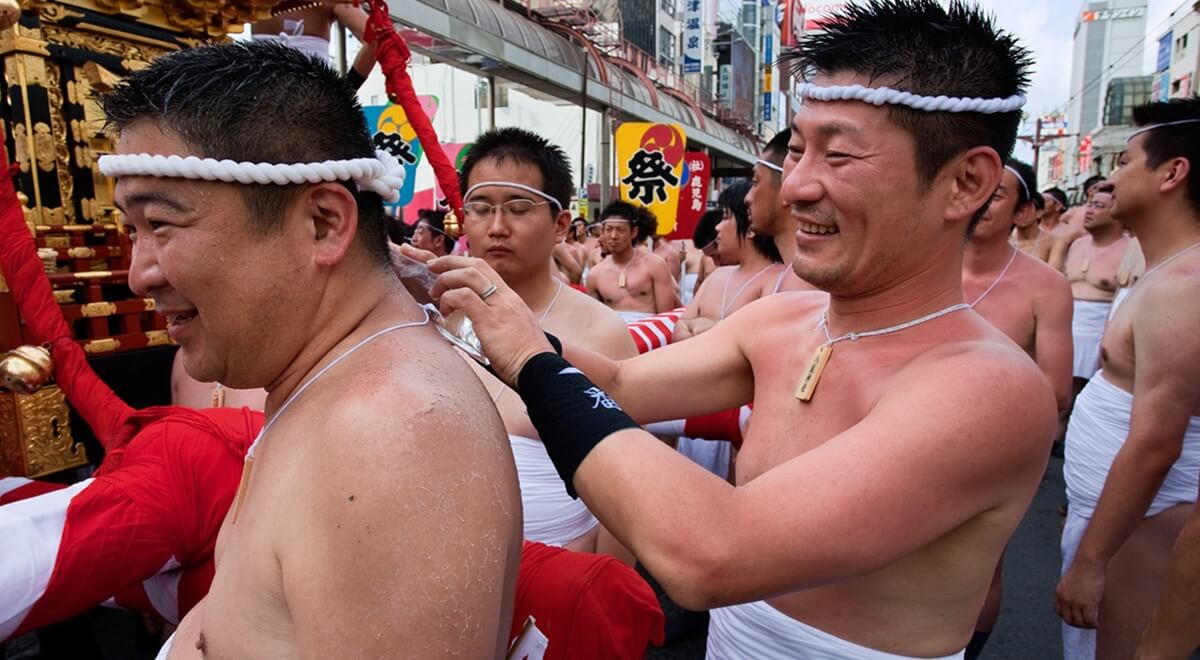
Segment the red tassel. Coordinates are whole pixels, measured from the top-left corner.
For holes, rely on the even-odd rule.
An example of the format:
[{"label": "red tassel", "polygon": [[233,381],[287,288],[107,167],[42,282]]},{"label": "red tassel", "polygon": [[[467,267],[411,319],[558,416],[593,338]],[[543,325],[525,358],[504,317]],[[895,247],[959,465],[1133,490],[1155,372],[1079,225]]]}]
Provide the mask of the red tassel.
[{"label": "red tassel", "polygon": [[463,204],[459,187],[458,173],[443,150],[431,122],[422,108],[407,70],[412,55],[407,45],[396,31],[388,13],[388,3],[376,0],[367,3],[369,15],[364,38],[375,43],[377,51],[377,60],[386,78],[386,89],[390,100],[403,108],[433,169],[438,182],[451,210],[461,218]]}]

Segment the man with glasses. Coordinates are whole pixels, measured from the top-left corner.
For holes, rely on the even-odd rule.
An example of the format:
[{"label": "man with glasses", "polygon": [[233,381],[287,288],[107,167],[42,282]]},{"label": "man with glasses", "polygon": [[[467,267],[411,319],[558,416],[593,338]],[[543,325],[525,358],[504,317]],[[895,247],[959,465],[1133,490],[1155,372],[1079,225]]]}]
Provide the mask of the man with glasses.
[{"label": "man with glasses", "polygon": [[626,202],[617,201],[608,205],[600,214],[602,230],[601,241],[610,253],[603,261],[590,271],[587,286],[589,294],[609,306],[627,323],[675,309],[677,300],[676,289],[668,264],[660,257],[649,251],[638,250],[635,245],[640,236],[639,216],[643,211]]},{"label": "man with glasses", "polygon": [[[463,164],[460,176],[464,202],[464,227],[473,255],[486,261],[522,299],[549,332],[617,360],[637,355],[631,337],[619,318],[598,302],[562,283],[555,275],[552,253],[569,228],[572,216],[567,208],[572,190],[572,172],[563,150],[535,134],[519,128],[504,128],[480,135]],[[519,398],[490,373],[472,363],[500,412],[510,440],[520,482],[524,512],[524,536],[528,540],[585,552],[606,552],[630,561],[632,557],[602,529],[582,501],[569,498]]]}]

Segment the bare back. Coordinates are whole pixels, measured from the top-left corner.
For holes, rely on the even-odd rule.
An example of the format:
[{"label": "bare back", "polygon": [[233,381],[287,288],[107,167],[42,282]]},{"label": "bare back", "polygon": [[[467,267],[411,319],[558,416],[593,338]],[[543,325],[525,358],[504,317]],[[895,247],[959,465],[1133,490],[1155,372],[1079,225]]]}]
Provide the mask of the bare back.
[{"label": "bare back", "polygon": [[[427,325],[382,335],[329,371],[281,415],[260,444],[240,509],[235,502],[219,534],[215,557],[219,567],[207,598],[180,623],[170,658],[282,658],[334,656],[377,657],[399,651],[416,656],[502,657],[506,645],[521,537],[520,501],[515,471],[499,418],[471,371]],[[327,356],[346,349],[349,338]]]}]

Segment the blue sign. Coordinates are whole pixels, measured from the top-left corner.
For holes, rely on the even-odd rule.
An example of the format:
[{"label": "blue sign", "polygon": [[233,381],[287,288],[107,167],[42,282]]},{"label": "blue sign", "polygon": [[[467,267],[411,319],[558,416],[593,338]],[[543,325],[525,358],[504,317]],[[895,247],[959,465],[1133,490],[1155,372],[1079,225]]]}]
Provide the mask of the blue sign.
[{"label": "blue sign", "polygon": [[703,52],[704,46],[703,39],[704,33],[702,24],[703,4],[702,0],[685,0],[683,19],[683,64],[682,69],[683,73],[700,73],[702,69]]},{"label": "blue sign", "polygon": [[1170,65],[1173,37],[1173,31],[1169,31],[1159,39],[1157,55],[1157,59],[1156,72],[1161,72],[1169,69]]},{"label": "blue sign", "polygon": [[765,92],[763,95],[763,107],[762,114],[764,122],[770,122],[772,119],[772,108],[773,96],[772,92]]}]

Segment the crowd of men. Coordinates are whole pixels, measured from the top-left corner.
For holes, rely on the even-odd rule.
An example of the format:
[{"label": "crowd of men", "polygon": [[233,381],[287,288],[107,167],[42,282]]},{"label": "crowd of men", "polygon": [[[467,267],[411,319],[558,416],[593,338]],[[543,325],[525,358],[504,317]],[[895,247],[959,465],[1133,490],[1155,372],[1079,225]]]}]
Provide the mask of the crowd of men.
[{"label": "crowd of men", "polygon": [[[1061,439],[1067,488],[1060,581],[1054,595],[1066,658],[1186,658],[1200,642],[1200,514],[1195,513],[1200,457],[1200,167],[1200,100],[1151,103],[1134,110],[1136,126],[1116,171],[1088,181],[1082,205],[1057,188],[1040,191],[1033,168],[1011,157],[1031,62],[1028,52],[976,8],[959,2],[873,0],[847,10],[783,57],[807,74],[801,111],[759,153],[748,179],[724,185],[690,241],[664,241],[646,208],[616,200],[591,225],[570,213],[573,174],[563,151],[528,129],[503,128],[480,135],[460,168],[463,240],[448,233],[443,212],[423,211],[403,246],[392,245],[380,195],[348,181],[241,185],[133,169],[117,174],[116,199],[134,247],[129,286],[154,301],[179,349],[173,383],[176,402],[193,407],[261,405],[265,422],[246,450],[239,484],[209,526],[215,570],[204,596],[187,611],[159,657],[504,657],[513,638],[514,603],[524,599],[530,542],[640,566],[683,608],[709,611],[708,656],[714,658],[973,658],[980,654],[1000,614],[1005,547],[1029,505]],[[327,66],[276,43],[203,47],[161,58],[102,99],[121,155],[193,155],[242,163],[306,163],[371,158],[374,153],[353,90]],[[393,271],[397,258],[424,262],[434,276],[435,309],[415,301]],[[646,352],[629,328],[663,318],[669,344]],[[0,632],[11,633],[37,604],[0,598]],[[264,128],[254,118],[286,97],[300,120]],[[487,360],[456,352],[434,326],[478,339]],[[591,625],[603,628],[635,593],[612,589]],[[17,515],[37,499],[0,506],[0,528],[21,531]],[[0,561],[0,578],[24,571]]]}]

